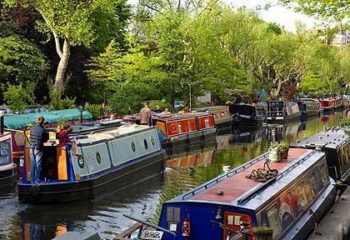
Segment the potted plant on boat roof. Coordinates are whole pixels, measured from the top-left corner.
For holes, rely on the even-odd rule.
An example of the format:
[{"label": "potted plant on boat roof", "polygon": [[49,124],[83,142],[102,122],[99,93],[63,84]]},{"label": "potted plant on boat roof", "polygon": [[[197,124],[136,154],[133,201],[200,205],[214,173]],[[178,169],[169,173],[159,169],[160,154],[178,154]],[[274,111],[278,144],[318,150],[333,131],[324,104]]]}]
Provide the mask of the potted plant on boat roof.
[{"label": "potted plant on boat roof", "polygon": [[283,141],[279,143],[280,145],[280,151],[281,157],[282,159],[286,159],[288,158],[289,146],[289,142],[284,140],[285,141]]},{"label": "potted plant on boat roof", "polygon": [[272,143],[269,148],[269,160],[272,162],[279,162],[284,159],[287,159],[288,157],[289,145],[288,141],[283,141],[279,143],[277,142]]}]

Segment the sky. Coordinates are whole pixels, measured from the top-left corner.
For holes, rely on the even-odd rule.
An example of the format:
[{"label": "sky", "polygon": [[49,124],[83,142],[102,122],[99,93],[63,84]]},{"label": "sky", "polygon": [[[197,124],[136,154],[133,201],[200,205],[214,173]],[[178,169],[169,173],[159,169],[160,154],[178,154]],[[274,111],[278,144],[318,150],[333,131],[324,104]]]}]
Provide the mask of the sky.
[{"label": "sky", "polygon": [[258,12],[259,16],[263,18],[265,21],[278,23],[280,25],[284,26],[285,29],[292,32],[295,32],[295,22],[300,21],[305,24],[308,28],[312,28],[315,24],[315,20],[302,14],[296,12],[291,9],[276,4],[277,0],[222,0],[231,6],[245,6],[249,9],[255,9],[259,5],[263,6],[268,3],[272,3],[272,7],[268,11],[262,10]]}]

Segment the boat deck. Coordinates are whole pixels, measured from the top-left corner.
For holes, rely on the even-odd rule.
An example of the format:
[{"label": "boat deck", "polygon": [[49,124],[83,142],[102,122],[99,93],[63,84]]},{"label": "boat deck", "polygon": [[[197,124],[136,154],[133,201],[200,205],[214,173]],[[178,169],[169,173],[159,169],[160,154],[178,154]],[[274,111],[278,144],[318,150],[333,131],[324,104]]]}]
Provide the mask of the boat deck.
[{"label": "boat deck", "polygon": [[[230,203],[236,200],[250,190],[262,184],[264,184],[245,177],[249,174],[255,169],[263,168],[265,160],[261,160],[256,163],[248,168],[234,175],[227,178],[221,182],[205,191],[198,194],[193,197],[192,200],[203,201],[210,201],[226,203]],[[280,172],[289,165],[302,156],[311,152],[311,150],[303,149],[291,148],[287,159],[281,162],[277,163],[270,163],[270,169],[276,169]],[[219,192],[223,192],[223,195],[218,194]]]}]

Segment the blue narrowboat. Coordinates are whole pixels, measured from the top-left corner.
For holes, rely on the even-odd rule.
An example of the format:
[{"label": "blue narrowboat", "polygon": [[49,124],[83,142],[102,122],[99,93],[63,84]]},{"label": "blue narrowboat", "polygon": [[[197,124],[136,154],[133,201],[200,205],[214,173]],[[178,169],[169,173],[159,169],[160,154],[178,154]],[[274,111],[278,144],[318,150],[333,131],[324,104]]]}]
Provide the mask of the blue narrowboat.
[{"label": "blue narrowboat", "polygon": [[253,170],[259,171],[265,167],[270,154],[266,153],[184,194],[164,203],[160,214],[159,226],[176,233],[176,237],[164,231],[163,239],[167,240],[194,239],[202,240],[225,239],[252,239],[257,238],[263,228],[268,228],[272,235],[271,239],[305,239],[333,203],[336,195],[334,182],[328,175],[325,153],[320,151],[297,148],[291,148],[287,158],[279,162],[271,162],[268,169],[279,172],[273,177],[264,182],[256,181],[247,177],[253,174]]},{"label": "blue narrowboat", "polygon": [[345,183],[350,184],[350,139],[347,133],[343,129],[339,128],[333,128],[305,138],[291,145],[291,147],[304,148],[313,149],[318,148],[323,150],[326,154],[328,168],[329,174],[335,181],[339,181]]},{"label": "blue narrowboat", "polygon": [[17,172],[16,169],[16,165],[13,161],[12,154],[12,137],[10,133],[7,133],[0,135],[0,191],[4,191],[10,189],[14,187],[16,183]]},{"label": "blue narrowboat", "polygon": [[147,126],[129,125],[125,125],[113,130],[75,137],[72,143],[68,143],[62,146],[56,143],[57,140],[52,139],[44,145],[44,156],[41,182],[38,184],[32,183],[30,178],[31,164],[28,146],[25,150],[25,158],[22,179],[18,186],[18,196],[20,201],[24,203],[40,203],[61,202],[95,198],[108,191],[125,189],[129,186],[137,184],[147,179],[163,172],[164,168],[165,153],[161,148],[158,134],[156,129]]}]

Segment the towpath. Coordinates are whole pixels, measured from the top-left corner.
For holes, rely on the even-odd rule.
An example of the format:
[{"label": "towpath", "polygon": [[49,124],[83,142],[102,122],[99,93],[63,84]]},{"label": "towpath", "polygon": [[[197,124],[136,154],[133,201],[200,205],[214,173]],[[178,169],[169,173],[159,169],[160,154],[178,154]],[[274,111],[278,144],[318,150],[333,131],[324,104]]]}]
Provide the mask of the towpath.
[{"label": "towpath", "polygon": [[[337,200],[333,207],[329,211],[307,240],[350,240],[350,188],[348,188],[341,198]],[[342,235],[344,230],[348,231],[347,235]]]}]

